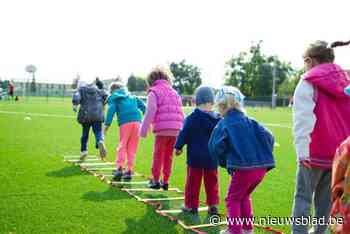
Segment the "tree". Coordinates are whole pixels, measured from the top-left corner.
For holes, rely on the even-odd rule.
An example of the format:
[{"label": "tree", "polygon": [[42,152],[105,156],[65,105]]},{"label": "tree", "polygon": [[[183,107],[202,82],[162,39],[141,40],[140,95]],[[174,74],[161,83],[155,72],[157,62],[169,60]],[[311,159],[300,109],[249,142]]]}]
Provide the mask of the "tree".
[{"label": "tree", "polygon": [[146,91],[147,87],[147,84],[145,79],[141,77],[138,77],[132,74],[131,74],[128,79],[127,84],[128,90],[131,92],[139,92]]},{"label": "tree", "polygon": [[296,71],[294,75],[291,78],[285,79],[283,83],[279,86],[278,91],[278,95],[282,97],[289,97],[293,96],[294,92],[295,89],[300,79],[303,72],[305,72],[302,70],[298,70],[300,71]]},{"label": "tree", "polygon": [[127,87],[130,92],[132,92],[136,91],[137,84],[137,80],[135,76],[132,74],[131,74],[128,79],[127,83]]},{"label": "tree", "polygon": [[230,60],[226,62],[225,83],[227,85],[237,86],[245,95],[250,97],[271,96],[273,83],[273,72],[275,69],[276,81],[276,88],[295,71],[294,70],[290,63],[283,62],[276,56],[268,56],[262,53],[261,48],[262,40],[257,43],[253,43],[248,52],[242,52],[236,57],[232,56]]},{"label": "tree", "polygon": [[197,87],[201,85],[202,81],[200,75],[201,77],[201,72],[199,68],[194,65],[188,64],[187,65],[185,60],[182,60],[182,61],[178,63],[172,62],[170,65],[170,69],[174,77],[173,87],[181,94],[183,94],[192,95]]}]

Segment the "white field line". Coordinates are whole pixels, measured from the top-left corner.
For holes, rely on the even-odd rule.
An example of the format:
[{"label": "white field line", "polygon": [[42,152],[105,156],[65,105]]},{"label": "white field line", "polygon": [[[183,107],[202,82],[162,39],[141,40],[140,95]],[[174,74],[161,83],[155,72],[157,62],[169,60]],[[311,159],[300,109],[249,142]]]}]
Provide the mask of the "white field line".
[{"label": "white field line", "polygon": [[292,127],[288,125],[284,124],[280,124],[268,123],[262,123],[263,125],[271,127],[276,127],[283,128],[292,129]]},{"label": "white field line", "polygon": [[[20,115],[24,115],[42,117],[46,117],[61,118],[65,118],[74,119],[77,117],[73,115],[69,115],[51,114],[40,113],[24,112],[4,111],[0,111],[0,114],[7,114]],[[266,126],[284,128],[291,129],[292,127],[288,125],[284,124],[265,123],[262,123]]]},{"label": "white field line", "polygon": [[34,116],[41,117],[45,117],[62,118],[67,118],[72,119],[76,118],[76,116],[70,115],[51,114],[41,113],[24,112],[20,112],[6,111],[0,111],[0,114],[6,114],[21,115]]}]

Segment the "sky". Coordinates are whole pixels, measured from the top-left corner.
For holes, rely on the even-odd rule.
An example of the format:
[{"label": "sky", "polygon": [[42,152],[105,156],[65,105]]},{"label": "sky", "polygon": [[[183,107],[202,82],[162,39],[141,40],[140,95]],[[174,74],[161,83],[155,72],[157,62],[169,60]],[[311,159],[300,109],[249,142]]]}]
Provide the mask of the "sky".
[{"label": "sky", "polygon": [[[263,50],[266,54],[279,56],[282,60],[291,62],[294,67],[302,68],[301,55],[310,42],[321,39],[330,42],[337,40],[350,40],[349,19],[350,1],[342,0],[325,1],[321,0],[267,0],[263,1],[253,0],[208,1],[184,0],[171,1],[167,0],[123,0],[52,0],[48,1],[28,0],[1,0],[0,5],[0,78],[5,79],[30,79],[25,70],[26,65],[33,64],[37,67],[36,77],[38,81],[61,83],[71,83],[78,73],[82,79],[89,82],[98,76],[104,79],[120,76],[125,80],[131,73],[144,76],[154,67],[158,65],[165,66],[173,61],[177,62],[183,59],[201,68],[203,83],[216,86],[222,83],[225,69],[225,63],[231,56],[248,49],[253,41],[263,40]],[[335,49],[337,64],[350,69],[350,46]]]}]

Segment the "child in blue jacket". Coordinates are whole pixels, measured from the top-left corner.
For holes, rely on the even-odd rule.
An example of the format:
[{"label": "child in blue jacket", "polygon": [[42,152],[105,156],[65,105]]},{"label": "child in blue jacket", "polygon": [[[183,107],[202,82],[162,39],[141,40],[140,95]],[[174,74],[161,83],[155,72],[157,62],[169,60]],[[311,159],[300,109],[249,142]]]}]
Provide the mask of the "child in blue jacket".
[{"label": "child in blue jacket", "polygon": [[[114,180],[119,180],[122,178],[129,181],[132,177],[134,163],[137,149],[139,141],[139,134],[142,116],[140,112],[145,113],[145,104],[139,99],[135,97],[130,95],[121,83],[113,83],[111,86],[111,95],[108,99],[108,108],[107,117],[105,123],[105,133],[111,125],[114,116],[116,113],[118,119],[120,140],[117,152],[116,166],[117,170],[114,174]],[[126,158],[128,162],[127,169],[124,174],[123,169]]]},{"label": "child in blue jacket", "polygon": [[198,213],[200,189],[203,176],[207,200],[206,202],[209,207],[208,213],[211,215],[218,213],[217,208],[219,201],[219,191],[217,171],[218,164],[216,158],[214,158],[209,155],[208,144],[209,139],[214,128],[220,119],[218,114],[214,113],[212,110],[214,102],[214,93],[210,87],[202,86],[197,89],[195,99],[197,108],[185,119],[184,126],[179,135],[175,145],[176,155],[181,155],[183,146],[187,144],[187,175],[185,191],[185,204],[182,210],[186,212]]},{"label": "child in blue jacket", "polygon": [[224,117],[218,124],[214,130],[209,141],[209,150],[211,155],[218,158],[220,166],[225,167],[232,178],[228,191],[226,199],[227,215],[230,221],[227,230],[223,230],[220,234],[249,234],[253,233],[253,224],[249,222],[240,223],[238,219],[248,219],[253,217],[252,205],[250,195],[261,182],[267,171],[275,167],[273,153],[274,139],[271,133],[257,122],[246,116],[243,107],[243,101],[244,97],[236,87],[224,86],[218,92],[214,100],[218,106],[220,114]]}]

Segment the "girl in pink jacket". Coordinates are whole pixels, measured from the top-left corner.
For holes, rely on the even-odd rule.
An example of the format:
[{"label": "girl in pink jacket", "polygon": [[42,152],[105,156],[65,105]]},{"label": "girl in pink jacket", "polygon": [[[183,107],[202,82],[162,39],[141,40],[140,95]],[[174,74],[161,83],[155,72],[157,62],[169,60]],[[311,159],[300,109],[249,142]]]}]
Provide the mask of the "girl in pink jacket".
[{"label": "girl in pink jacket", "polygon": [[[309,46],[303,56],[306,72],[300,80],[297,86],[294,94],[293,117],[293,124],[294,140],[298,161],[298,167],[293,209],[293,217],[300,221],[310,215],[311,202],[314,201],[314,213],[319,225],[314,226],[315,231],[312,233],[325,233],[330,212],[331,206],[331,169],[336,149],[350,134],[350,97],[345,93],[345,89],[350,83],[348,74],[339,66],[333,63],[335,58],[333,48],[339,46],[350,44],[350,42],[337,42],[330,45],[323,41],[317,41]],[[292,228],[292,234],[303,234],[308,233],[308,224],[299,225],[297,220]]]},{"label": "girl in pink jacket", "polygon": [[[146,137],[149,128],[152,123],[153,127],[153,132],[155,135],[155,139],[153,155],[152,170],[153,179],[150,182],[149,187],[153,189],[160,189],[161,186],[164,190],[168,190],[168,183],[172,167],[173,151],[176,140],[180,130],[183,124],[184,116],[182,109],[182,103],[181,98],[171,86],[169,75],[164,70],[157,68],[152,71],[147,77],[147,81],[150,87],[149,87],[147,106],[145,116],[141,128],[141,137]],[[161,170],[163,175],[163,180],[160,182]]]}]

